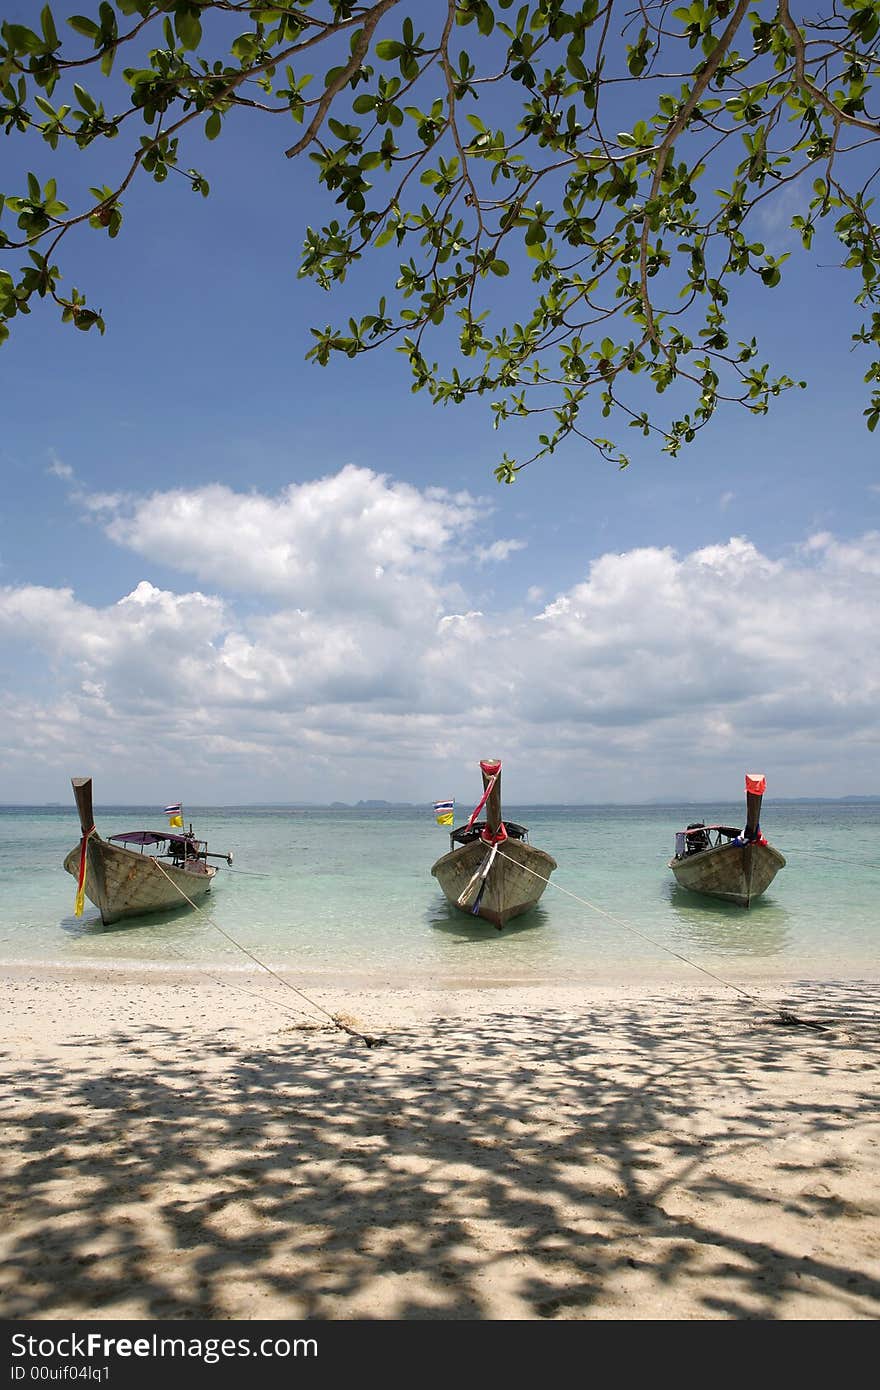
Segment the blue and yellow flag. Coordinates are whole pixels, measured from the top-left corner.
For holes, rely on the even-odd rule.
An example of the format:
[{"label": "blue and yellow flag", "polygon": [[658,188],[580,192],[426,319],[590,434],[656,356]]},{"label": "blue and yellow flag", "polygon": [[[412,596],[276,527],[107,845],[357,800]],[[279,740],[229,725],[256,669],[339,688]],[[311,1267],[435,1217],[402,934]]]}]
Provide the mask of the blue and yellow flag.
[{"label": "blue and yellow flag", "polygon": [[169,816],[169,826],[172,828],[183,828],[182,807],[182,803],[173,803],[164,808],[165,814]]},{"label": "blue and yellow flag", "polygon": [[449,825],[453,824],[454,818],[454,800],[448,800],[446,801],[439,801],[434,803],[434,811],[438,825]]}]

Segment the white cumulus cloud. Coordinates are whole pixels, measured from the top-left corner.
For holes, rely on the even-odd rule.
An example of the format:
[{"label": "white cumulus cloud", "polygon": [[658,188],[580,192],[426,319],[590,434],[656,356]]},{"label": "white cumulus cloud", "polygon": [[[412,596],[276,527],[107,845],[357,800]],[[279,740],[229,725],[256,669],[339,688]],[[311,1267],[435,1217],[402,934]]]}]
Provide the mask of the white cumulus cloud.
[{"label": "white cumulus cloud", "polygon": [[435,587],[443,569],[464,559],[468,537],[479,515],[476,501],[465,494],[450,494],[438,489],[423,490],[350,465],[334,475],[287,487],[276,496],[238,492],[219,483],[193,490],[180,489],[139,499],[118,499],[103,524],[112,540],[142,556],[189,574],[226,592],[251,593],[317,611],[345,606],[402,618],[424,614],[438,602]]},{"label": "white cumulus cloud", "polygon": [[108,525],[116,541],[140,556],[147,576],[154,560],[196,576],[201,589],[177,593],[146,578],[106,607],[84,603],[71,589],[11,585],[0,590],[0,631],[6,652],[17,654],[0,689],[0,755],[9,775],[39,766],[54,787],[86,766],[107,779],[126,779],[105,795],[133,796],[136,785],[182,764],[204,782],[204,799],[348,799],[364,795],[422,797],[485,754],[501,754],[516,770],[521,799],[596,800],[737,788],[743,767],[760,766],[778,795],[878,790],[880,662],[875,623],[880,595],[880,534],[844,539],[821,532],[784,557],[765,555],[744,536],[682,554],[654,545],[595,557],[579,583],[543,598],[542,611],[475,605],[447,577],[449,565],[461,566],[469,591],[481,567],[473,537],[477,509],[471,499],[394,483],[364,469],[349,470],[269,497],[217,487],[129,501],[110,510]]}]

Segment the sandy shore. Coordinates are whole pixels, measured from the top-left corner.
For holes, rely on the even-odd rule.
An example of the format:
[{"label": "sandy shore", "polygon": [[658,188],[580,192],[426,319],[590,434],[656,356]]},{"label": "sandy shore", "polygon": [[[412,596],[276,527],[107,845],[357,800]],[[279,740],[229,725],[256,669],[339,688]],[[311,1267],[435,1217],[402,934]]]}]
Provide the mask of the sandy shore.
[{"label": "sandy shore", "polygon": [[[4,1214],[0,1236],[0,1318],[805,1319],[872,1319],[880,1316],[880,1160],[878,985],[870,982],[777,984],[757,990],[759,1006],[720,988],[644,983],[617,987],[350,991],[312,986],[309,994],[358,1029],[386,1037],[376,1049],[296,1011],[308,1007],[276,982],[236,975],[236,988],[195,976],[153,978],[117,971],[87,975],[19,969],[2,980]],[[773,1010],[780,1005],[828,1025],[826,1031],[781,1026]]]}]

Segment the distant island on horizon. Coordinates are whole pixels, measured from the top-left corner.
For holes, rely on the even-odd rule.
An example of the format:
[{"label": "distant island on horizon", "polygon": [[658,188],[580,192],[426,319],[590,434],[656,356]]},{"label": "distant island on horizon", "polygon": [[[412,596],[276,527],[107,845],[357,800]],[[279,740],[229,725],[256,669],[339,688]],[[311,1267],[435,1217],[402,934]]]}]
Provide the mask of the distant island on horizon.
[{"label": "distant island on horizon", "polygon": [[[307,801],[193,802],[184,812],[208,809],[323,810],[376,810],[407,809],[432,810],[433,802],[395,801],[371,798],[351,803],[336,800],[328,803]],[[728,797],[704,798],[655,798],[637,801],[604,800],[585,802],[566,802],[512,801],[506,804],[517,807],[576,808],[612,806],[621,807],[693,807],[740,804],[740,799]],[[833,797],[764,797],[764,804],[808,804],[851,805],[880,803],[879,793]],[[48,802],[18,802],[0,803],[0,811],[44,809],[63,810],[68,808],[67,802],[52,801]],[[120,808],[145,811],[160,816],[164,813],[156,804],[121,801],[95,802],[96,807],[109,810]],[[454,798],[456,805],[466,809],[473,801]]]}]

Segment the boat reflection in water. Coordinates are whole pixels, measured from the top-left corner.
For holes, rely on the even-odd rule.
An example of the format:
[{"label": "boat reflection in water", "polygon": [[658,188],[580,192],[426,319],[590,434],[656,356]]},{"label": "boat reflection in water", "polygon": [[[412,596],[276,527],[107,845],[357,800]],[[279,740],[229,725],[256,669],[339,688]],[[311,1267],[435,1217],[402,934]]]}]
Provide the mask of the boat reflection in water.
[{"label": "boat reflection in water", "polygon": [[[431,907],[427,915],[429,927],[445,936],[456,939],[460,942],[478,943],[488,941],[494,942],[500,939],[497,929],[491,921],[476,919],[469,922],[458,907],[448,902]],[[530,933],[549,922],[549,912],[538,903],[525,915],[517,918],[505,926],[504,937],[509,938]],[[485,926],[484,931],[474,929]]]},{"label": "boat reflection in water", "polygon": [[791,949],[793,937],[791,913],[771,900],[763,899],[753,905],[749,913],[745,915],[734,903],[701,901],[676,883],[668,884],[670,910],[680,932],[678,944],[707,953],[726,956],[767,957],[785,954]]},{"label": "boat reflection in water", "polygon": [[[58,926],[72,937],[85,937],[101,935],[118,934],[130,931],[136,934],[143,931],[144,924],[140,916],[119,919],[111,923],[103,923],[100,908],[86,908],[80,917],[73,913],[59,919]],[[177,905],[150,913],[148,925],[154,934],[166,924],[173,926],[182,918],[192,915],[192,906],[181,899]]]}]

